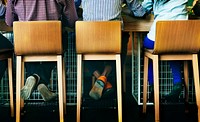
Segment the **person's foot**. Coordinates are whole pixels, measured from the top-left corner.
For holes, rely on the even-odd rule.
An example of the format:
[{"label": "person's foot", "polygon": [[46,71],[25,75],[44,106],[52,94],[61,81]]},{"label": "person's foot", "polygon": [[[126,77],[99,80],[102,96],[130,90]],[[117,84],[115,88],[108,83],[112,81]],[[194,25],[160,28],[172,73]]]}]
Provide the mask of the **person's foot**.
[{"label": "person's foot", "polygon": [[182,83],[176,83],[178,84],[174,84],[172,91],[167,95],[165,96],[165,100],[168,102],[177,102],[179,98],[179,96],[182,90]]},{"label": "person's foot", "polygon": [[107,81],[104,87],[103,93],[102,97],[106,97],[106,98],[111,96],[114,92],[114,90],[111,83]]},{"label": "person's foot", "polygon": [[22,88],[20,92],[21,96],[22,99],[27,100],[31,95],[34,89],[40,78],[37,74],[32,74],[34,75],[29,76],[26,80],[24,87]]},{"label": "person's foot", "polygon": [[[114,94],[114,91],[112,85],[108,80],[105,84],[103,91],[102,97],[109,97],[113,92]],[[93,74],[97,79],[101,76],[98,70],[97,70],[93,72]]]},{"label": "person's foot", "polygon": [[107,78],[104,76],[100,76],[96,81],[89,93],[89,96],[96,100],[100,99],[101,98],[104,87],[107,81]]},{"label": "person's foot", "polygon": [[53,92],[50,91],[45,84],[39,84],[37,88],[37,89],[40,93],[44,101],[49,101],[55,99],[57,96],[57,94]]}]

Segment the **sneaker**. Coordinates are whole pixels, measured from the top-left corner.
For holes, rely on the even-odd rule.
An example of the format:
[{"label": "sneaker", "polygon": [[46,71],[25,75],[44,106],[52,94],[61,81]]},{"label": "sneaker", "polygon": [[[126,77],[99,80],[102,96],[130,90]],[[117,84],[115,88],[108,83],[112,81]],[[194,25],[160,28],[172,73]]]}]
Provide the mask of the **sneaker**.
[{"label": "sneaker", "polygon": [[89,96],[94,99],[97,100],[101,98],[104,87],[106,82],[107,82],[107,78],[104,76],[100,76],[95,83],[89,93]]},{"label": "sneaker", "polygon": [[[109,97],[113,92],[114,94],[114,90],[111,83],[110,83],[108,80],[105,84],[103,92],[103,97]],[[98,70],[97,70],[93,72],[93,74],[97,79],[101,76]]]},{"label": "sneaker", "polygon": [[45,84],[39,84],[37,88],[37,89],[40,93],[44,101],[50,101],[56,98],[57,96],[57,94],[53,92],[50,91]]},{"label": "sneaker", "polygon": [[22,88],[20,92],[21,94],[21,98],[25,100],[29,99],[29,98],[34,90],[34,89],[40,78],[37,74],[32,74],[34,75],[29,76],[26,80],[24,87]]},{"label": "sneaker", "polygon": [[111,96],[114,92],[114,90],[111,83],[107,81],[104,87],[103,93],[102,97],[106,97],[106,98]]}]

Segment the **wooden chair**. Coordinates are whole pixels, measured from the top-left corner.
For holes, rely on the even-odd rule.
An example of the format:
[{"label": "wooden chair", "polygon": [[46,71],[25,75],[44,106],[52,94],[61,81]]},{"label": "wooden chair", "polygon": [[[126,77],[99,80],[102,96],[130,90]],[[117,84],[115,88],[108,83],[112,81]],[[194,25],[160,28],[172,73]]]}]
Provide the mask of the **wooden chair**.
[{"label": "wooden chair", "polygon": [[117,88],[118,118],[118,122],[122,122],[122,97],[121,70],[121,55],[120,57],[121,49],[121,22],[119,21],[77,21],[76,24],[76,41],[77,61],[77,122],[80,122],[81,103],[82,91],[82,81],[83,75],[82,77],[83,71],[82,73],[83,67],[83,60],[116,60],[116,64]]},{"label": "wooden chair", "polygon": [[0,60],[2,60],[7,59],[8,61],[8,73],[9,87],[10,101],[10,107],[11,113],[11,117],[14,117],[14,107],[13,92],[13,77],[12,73],[13,73],[12,69],[12,65],[13,53],[14,49],[3,49],[5,50],[0,50]]},{"label": "wooden chair", "polygon": [[[64,122],[64,112],[66,112],[66,100],[65,71],[63,55],[62,42],[62,38],[61,33],[62,35],[61,22],[59,21],[27,21],[25,22],[14,22],[13,28],[14,34],[14,43],[16,58],[17,63],[16,94],[16,122],[20,122],[20,102],[22,101],[20,97],[20,90],[21,88],[24,84],[24,63],[27,62],[38,62],[42,61],[46,62],[51,61],[56,61],[57,63],[58,79],[58,86],[59,102],[59,106],[60,122]],[[23,107],[23,102],[22,105]]]},{"label": "wooden chair", "polygon": [[[154,85],[154,96],[155,116],[155,120],[156,122],[160,121],[159,114],[159,61],[162,60],[166,61],[169,60],[181,60],[186,61],[190,60],[192,61],[193,69],[194,81],[196,98],[196,102],[198,109],[198,116],[199,118],[200,116],[200,93],[199,78],[198,59],[197,54],[200,48],[200,21],[198,20],[178,20],[176,21],[158,21],[156,24],[156,34],[155,45],[153,50],[145,50],[144,53],[144,67],[143,98],[143,112],[146,113],[147,90],[148,64],[149,59],[152,59],[153,63]],[[200,117],[197,121],[200,122]],[[187,68],[188,67],[185,67],[185,72]]]}]

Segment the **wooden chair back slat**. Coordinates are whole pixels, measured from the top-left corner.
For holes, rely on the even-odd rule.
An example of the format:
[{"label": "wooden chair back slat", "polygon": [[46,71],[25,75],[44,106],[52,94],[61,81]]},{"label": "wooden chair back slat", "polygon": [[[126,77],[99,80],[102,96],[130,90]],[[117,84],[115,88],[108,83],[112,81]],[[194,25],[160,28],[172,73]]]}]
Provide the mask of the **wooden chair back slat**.
[{"label": "wooden chair back slat", "polygon": [[50,54],[62,54],[62,38],[61,33],[62,35],[61,26],[61,22],[59,21],[19,21],[18,22],[14,22],[13,28],[14,34],[14,42],[15,54],[18,55],[38,55],[43,54],[41,55]]},{"label": "wooden chair back slat", "polygon": [[77,53],[96,53],[94,54],[101,53],[120,53],[121,51],[121,22],[119,21],[77,21],[76,24],[76,49]]},{"label": "wooden chair back slat", "polygon": [[158,21],[156,24],[156,37],[155,41],[154,54],[167,53],[191,53],[198,52],[200,48],[200,20],[179,20],[173,21],[173,20],[171,21]]}]

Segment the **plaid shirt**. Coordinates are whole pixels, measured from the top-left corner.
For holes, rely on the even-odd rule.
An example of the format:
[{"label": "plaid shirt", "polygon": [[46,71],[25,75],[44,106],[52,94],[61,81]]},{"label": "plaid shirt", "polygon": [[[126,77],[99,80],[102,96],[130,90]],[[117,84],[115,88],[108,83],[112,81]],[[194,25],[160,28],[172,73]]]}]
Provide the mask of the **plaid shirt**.
[{"label": "plaid shirt", "polygon": [[74,2],[74,0],[8,0],[6,14],[6,23],[10,26],[12,26],[14,20],[15,21],[27,21],[46,20],[62,20],[67,26],[74,27],[75,23],[75,22],[78,18],[75,7]]}]

